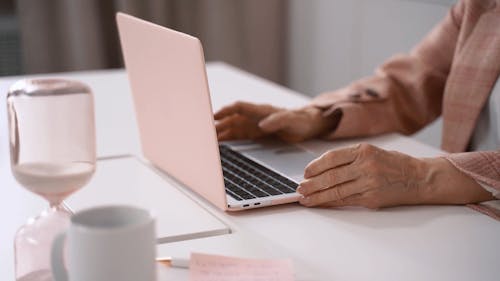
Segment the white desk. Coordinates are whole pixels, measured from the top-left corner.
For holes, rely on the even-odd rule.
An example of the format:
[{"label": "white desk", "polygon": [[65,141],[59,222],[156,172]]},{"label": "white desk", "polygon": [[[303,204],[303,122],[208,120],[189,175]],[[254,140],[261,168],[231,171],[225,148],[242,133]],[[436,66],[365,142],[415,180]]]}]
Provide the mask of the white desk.
[{"label": "white desk", "polygon": [[[219,211],[190,192],[185,192],[210,212],[231,226],[233,234],[159,245],[158,255],[187,256],[190,251],[197,251],[253,257],[280,257],[293,259],[298,280],[498,280],[500,276],[500,224],[488,217],[461,206],[429,207],[404,207],[373,211],[362,209],[329,210],[325,209],[308,209],[295,204],[231,214]],[[125,154],[141,154],[127,79],[123,70],[76,73],[66,73],[59,76],[81,80],[90,85],[95,94],[98,153],[100,157]],[[37,213],[46,206],[45,202],[21,188],[11,176],[9,168],[5,105],[6,88],[17,78],[0,78],[0,156],[0,197],[2,226],[0,233],[0,280],[13,280],[13,258],[12,241],[15,231],[29,217]],[[223,105],[239,99],[291,107],[302,105],[307,102],[307,98],[284,88],[220,63],[212,63],[207,66],[214,108],[218,109]],[[401,151],[416,156],[429,156],[440,154],[438,150],[398,135],[389,135],[367,140],[382,147]],[[354,141],[315,144],[314,149],[324,150],[354,142]],[[187,279],[186,270],[166,270],[165,274]]]}]

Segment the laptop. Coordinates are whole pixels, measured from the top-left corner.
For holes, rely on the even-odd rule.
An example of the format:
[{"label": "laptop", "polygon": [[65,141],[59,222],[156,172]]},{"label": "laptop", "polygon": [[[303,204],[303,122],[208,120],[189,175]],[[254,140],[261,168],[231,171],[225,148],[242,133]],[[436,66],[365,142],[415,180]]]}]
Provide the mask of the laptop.
[{"label": "laptop", "polygon": [[226,211],[235,211],[293,202],[297,201],[300,196],[295,190],[303,176],[304,167],[317,156],[298,146],[276,141],[251,142],[253,141],[219,143],[217,139],[203,52],[201,43],[197,38],[121,13],[117,13],[117,21],[121,45],[132,93],[139,131],[142,150],[144,157],[157,167],[219,208]]}]

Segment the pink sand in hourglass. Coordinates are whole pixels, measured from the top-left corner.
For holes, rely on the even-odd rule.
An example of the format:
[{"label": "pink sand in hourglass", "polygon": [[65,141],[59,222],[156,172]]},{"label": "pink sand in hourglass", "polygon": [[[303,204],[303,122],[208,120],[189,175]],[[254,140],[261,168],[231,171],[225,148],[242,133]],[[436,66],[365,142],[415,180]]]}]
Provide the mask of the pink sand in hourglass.
[{"label": "pink sand in hourglass", "polygon": [[91,178],[95,168],[94,164],[83,162],[59,163],[53,163],[33,162],[31,163],[24,163],[13,167],[13,173],[16,179],[25,187],[31,191],[45,197],[50,203],[56,203],[81,187]]}]

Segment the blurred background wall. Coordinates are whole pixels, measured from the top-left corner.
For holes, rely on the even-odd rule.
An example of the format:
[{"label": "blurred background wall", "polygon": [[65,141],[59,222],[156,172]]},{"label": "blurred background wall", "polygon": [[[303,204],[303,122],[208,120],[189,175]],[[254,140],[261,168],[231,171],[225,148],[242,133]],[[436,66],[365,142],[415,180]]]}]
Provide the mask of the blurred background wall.
[{"label": "blurred background wall", "polygon": [[12,0],[2,0],[0,3],[0,76],[18,74],[22,73],[22,66],[20,44],[20,37],[19,26],[15,12],[14,1]]},{"label": "blurred background wall", "polygon": [[[455,0],[219,0],[1,0],[0,5],[0,75],[71,71],[123,67],[114,17],[115,11],[123,11],[137,16],[199,37],[203,43],[207,60],[217,60],[226,62],[311,96],[346,85],[351,81],[370,74],[374,68],[396,52],[406,52],[424,36],[447,12]],[[440,120],[415,136],[420,140],[438,147],[440,139]]]}]

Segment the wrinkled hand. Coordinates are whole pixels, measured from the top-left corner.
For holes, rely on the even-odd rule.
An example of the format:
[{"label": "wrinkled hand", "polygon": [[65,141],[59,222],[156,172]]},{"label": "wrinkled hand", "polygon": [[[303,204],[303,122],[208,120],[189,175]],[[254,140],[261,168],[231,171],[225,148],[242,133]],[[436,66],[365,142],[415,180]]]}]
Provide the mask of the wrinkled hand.
[{"label": "wrinkled hand", "polygon": [[491,200],[493,196],[481,187],[471,178],[461,172],[444,158],[429,158],[419,159],[397,152],[384,150],[368,144],[362,144],[342,149],[329,151],[313,161],[305,168],[304,180],[296,190],[304,196],[300,199],[300,203],[306,206],[323,206],[330,207],[353,206],[361,206],[374,209],[376,208],[400,205],[427,204],[461,204]]},{"label": "wrinkled hand", "polygon": [[270,135],[274,135],[288,142],[298,142],[315,137],[326,131],[328,128],[327,120],[324,120],[319,109],[312,107],[306,107],[295,110],[289,110],[268,105],[262,105],[243,102],[238,102],[220,109],[214,116],[217,121],[216,126],[218,141],[245,139],[254,139]]}]

